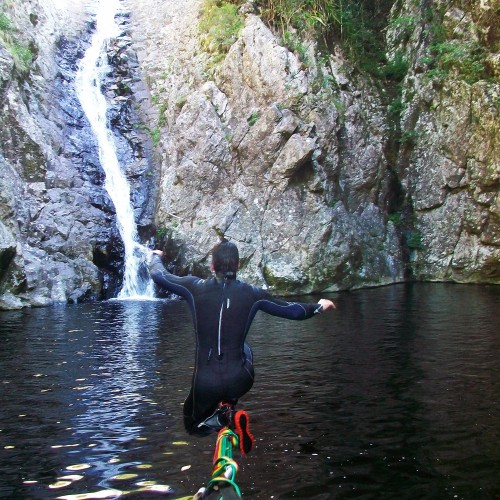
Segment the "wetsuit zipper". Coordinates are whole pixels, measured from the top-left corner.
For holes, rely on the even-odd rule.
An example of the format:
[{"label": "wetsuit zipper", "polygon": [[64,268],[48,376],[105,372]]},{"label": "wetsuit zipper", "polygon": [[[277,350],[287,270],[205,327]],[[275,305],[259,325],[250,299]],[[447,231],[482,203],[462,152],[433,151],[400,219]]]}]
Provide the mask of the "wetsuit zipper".
[{"label": "wetsuit zipper", "polygon": [[[226,303],[226,309],[229,309],[230,305],[230,299],[223,296],[225,295],[223,294],[219,316],[218,338],[218,354],[219,358],[222,354],[221,349],[222,326],[222,322],[224,306]],[[223,291],[224,293],[226,287],[226,283],[224,283],[223,287]]]},{"label": "wetsuit zipper", "polygon": [[221,352],[221,338],[222,320],[222,316],[224,305],[224,301],[222,301],[219,317],[218,339],[218,354],[220,358]]}]

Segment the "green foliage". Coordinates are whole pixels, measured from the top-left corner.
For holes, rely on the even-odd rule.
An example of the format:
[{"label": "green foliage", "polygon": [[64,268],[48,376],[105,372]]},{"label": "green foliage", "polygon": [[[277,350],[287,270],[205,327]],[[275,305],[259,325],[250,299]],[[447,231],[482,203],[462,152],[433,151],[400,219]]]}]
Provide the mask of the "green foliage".
[{"label": "green foliage", "polygon": [[390,19],[388,25],[390,29],[397,30],[401,30],[410,33],[414,30],[416,26],[419,21],[419,18],[415,16],[400,16]]},{"label": "green foliage", "polygon": [[155,147],[158,146],[161,138],[161,133],[159,129],[160,128],[154,128],[156,129],[150,130],[150,133],[153,143]]},{"label": "green foliage", "polygon": [[283,33],[281,43],[290,50],[296,53],[299,58],[299,60],[307,66],[309,64],[307,52],[307,48],[299,36],[296,31],[288,31],[288,30]]},{"label": "green foliage", "polygon": [[486,72],[484,49],[476,42],[472,42],[455,40],[449,40],[431,45],[431,51],[435,56],[435,60],[436,68],[444,73],[449,73],[454,70],[467,82],[471,84],[487,77]]},{"label": "green foliage", "polygon": [[429,54],[420,61],[428,65],[429,69],[426,74],[426,80],[447,78],[451,75],[462,79],[470,84],[489,78],[486,60],[487,52],[478,40],[460,37],[453,31],[447,32],[442,21],[444,13],[439,10],[428,10],[426,17],[427,26],[426,33],[430,39]]},{"label": "green foliage", "polygon": [[20,72],[24,73],[28,72],[31,66],[33,59],[33,55],[31,49],[25,46],[18,44],[13,44],[10,48],[16,66]]},{"label": "green foliage", "polygon": [[256,125],[255,124],[260,116],[260,112],[258,111],[253,111],[251,115],[247,118],[247,122],[250,127],[254,125]]},{"label": "green foliage", "polygon": [[2,13],[0,13],[0,32],[3,33],[8,33],[12,31],[12,27],[11,22],[9,18],[6,14]]},{"label": "green foliage", "polygon": [[200,28],[204,35],[203,46],[210,52],[221,55],[225,54],[236,40],[244,24],[243,18],[238,13],[238,7],[241,2],[218,0],[205,0],[203,5],[200,23]]},{"label": "green foliage", "polygon": [[15,40],[15,30],[9,17],[4,13],[0,13],[0,39],[5,45],[5,46],[12,56],[16,67],[21,73],[27,73],[31,66],[33,59],[33,54],[30,48],[20,43]]},{"label": "green foliage", "polygon": [[184,96],[183,96],[178,99],[177,100],[175,104],[181,109],[186,104],[187,100],[188,99]]},{"label": "green foliage", "polygon": [[319,66],[317,75],[314,81],[313,80],[312,88],[314,92],[321,92],[325,95],[329,95],[331,97],[334,91],[337,86],[337,82],[333,76],[327,72],[324,72],[322,68]]},{"label": "green foliage", "polygon": [[162,127],[166,125],[166,112],[168,109],[168,102],[164,102],[160,104],[159,108],[159,112],[158,127]]},{"label": "green foliage", "polygon": [[332,98],[332,102],[334,106],[335,107],[339,117],[340,123],[343,124],[345,123],[346,111],[346,107],[344,103],[340,100],[336,98]]},{"label": "green foliage", "polygon": [[342,24],[342,1],[316,0],[262,0],[257,2],[261,9],[261,13],[264,19],[279,29],[283,32],[293,28],[301,32],[309,31],[319,33],[326,33],[332,24]]},{"label": "green foliage", "polygon": [[167,228],[163,227],[158,227],[156,231],[156,238],[161,239],[165,237],[168,233],[168,232]]},{"label": "green foliage", "polygon": [[394,212],[390,214],[389,215],[388,220],[394,224],[397,225],[401,224],[402,218],[402,216],[400,212]]},{"label": "green foliage", "polygon": [[414,230],[406,237],[406,241],[408,248],[416,250],[420,250],[423,249],[422,236],[419,230]]},{"label": "green foliage", "polygon": [[401,115],[402,112],[404,108],[404,106],[402,98],[401,91],[398,91],[396,95],[393,100],[389,103],[388,108],[389,113],[392,118],[398,119]]},{"label": "green foliage", "polygon": [[417,132],[414,130],[406,130],[404,131],[403,131],[399,140],[401,144],[413,145],[416,141],[417,136]]},{"label": "green foliage", "polygon": [[397,52],[392,60],[388,61],[382,69],[383,77],[399,82],[403,80],[407,73],[409,68],[408,62],[404,55],[400,52]]},{"label": "green foliage", "polygon": [[260,9],[261,15],[266,22],[280,32],[285,44],[295,51],[301,60],[307,65],[306,55],[302,43],[297,43],[294,39],[314,38],[323,45],[329,47],[334,43],[340,43],[351,60],[355,62],[362,68],[372,73],[378,72],[380,66],[385,64],[384,46],[385,36],[383,30],[386,26],[388,14],[393,3],[392,0],[318,0],[257,0],[256,4]]}]

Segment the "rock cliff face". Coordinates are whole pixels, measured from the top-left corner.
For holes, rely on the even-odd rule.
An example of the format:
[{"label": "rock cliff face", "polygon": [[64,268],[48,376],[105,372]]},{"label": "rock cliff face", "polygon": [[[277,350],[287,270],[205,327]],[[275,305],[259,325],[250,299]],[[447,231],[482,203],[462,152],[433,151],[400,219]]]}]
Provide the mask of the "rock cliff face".
[{"label": "rock cliff face", "polygon": [[[340,57],[332,57],[325,68],[314,65],[306,70],[296,55],[279,45],[277,38],[250,9],[242,32],[211,81],[205,77],[206,60],[195,36],[198,2],[190,2],[191,12],[177,11],[174,2],[164,2],[163,12],[172,17],[162,30],[143,33],[144,50],[138,52],[144,71],[151,78],[153,95],[163,106],[162,150],[162,176],[156,222],[168,238],[166,245],[172,259],[180,258],[180,266],[189,269],[200,267],[208,268],[209,251],[216,238],[213,226],[238,242],[243,259],[242,275],[262,285],[269,285],[281,293],[313,292],[402,281],[405,277],[404,253],[396,226],[387,222],[386,205],[391,196],[392,176],[384,156],[384,145],[387,126],[381,97],[361,79],[354,83],[340,70],[344,62]],[[334,74],[339,82],[336,91],[329,87],[312,90],[321,76]],[[178,27],[176,17],[192,21],[188,28],[172,36],[168,26]],[[154,54],[181,54],[182,59],[171,57],[153,59],[147,45],[159,47]],[[132,12],[148,11],[146,0],[137,0]],[[144,19],[137,18],[137,31],[145,26]]]},{"label": "rock cliff face", "polygon": [[[105,86],[122,163],[132,184],[136,220],[145,238],[156,225],[157,242],[181,271],[208,273],[210,247],[217,241],[215,229],[238,242],[242,259],[241,276],[283,294],[330,291],[416,279],[487,283],[499,283],[498,123],[499,101],[498,23],[498,8],[488,0],[469,2],[395,2],[387,35],[387,58],[408,61],[397,88],[386,88],[370,77],[361,75],[339,52],[321,58],[310,42],[306,64],[279,42],[279,38],[263,23],[251,2],[243,6],[244,28],[224,59],[215,66],[202,48],[199,24],[201,0],[177,1],[121,0],[129,15],[122,15],[124,34],[107,51],[112,70]],[[93,24],[81,4],[54,0],[10,1],[3,11],[17,28],[16,41],[30,47],[34,60],[28,69],[21,69],[4,37],[0,52],[0,308],[107,297],[113,294],[120,279],[122,251],[112,205],[105,191],[95,143],[75,94],[73,83],[77,63],[86,48]],[[432,35],[432,25],[442,25],[457,47],[482,46],[484,69],[480,75],[440,57],[445,50]],[[429,10],[436,11],[437,19],[428,19]]]},{"label": "rock cliff face", "polygon": [[[241,9],[245,14],[245,28],[219,67],[207,69],[206,55],[200,47],[196,26],[201,2],[192,0],[184,13],[171,1],[156,9],[158,24],[152,23],[148,30],[142,12],[151,11],[154,1],[130,0],[138,31],[144,36],[138,47],[142,69],[152,82],[151,91],[161,108],[162,179],[156,220],[172,256],[183,268],[207,267],[209,248],[216,238],[209,228],[216,227],[240,243],[244,263],[242,275],[284,293],[313,292],[381,284],[413,279],[498,283],[500,275],[498,237],[498,88],[498,40],[489,27],[499,14],[492,2],[473,2],[460,8],[449,2],[397,2],[392,10],[387,39],[388,60],[403,58],[409,66],[397,92],[380,87],[380,83],[358,74],[339,52],[320,60],[311,43],[307,66],[278,42],[278,38],[264,25],[250,2]],[[433,49],[432,24],[444,24],[450,38],[459,44],[480,43],[491,50],[485,57],[490,77],[472,82],[454,70],[435,72],[429,59]],[[425,19],[432,8],[440,18]]]}]

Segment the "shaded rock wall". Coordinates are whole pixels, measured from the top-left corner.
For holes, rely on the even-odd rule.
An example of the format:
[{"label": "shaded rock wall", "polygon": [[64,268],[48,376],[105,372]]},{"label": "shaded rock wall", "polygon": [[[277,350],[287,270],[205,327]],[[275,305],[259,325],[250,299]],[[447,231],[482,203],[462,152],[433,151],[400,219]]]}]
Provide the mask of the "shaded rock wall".
[{"label": "shaded rock wall", "polygon": [[[452,280],[460,282],[485,282],[498,283],[500,278],[499,247],[500,223],[499,184],[499,126],[500,68],[498,62],[500,46],[500,13],[497,1],[431,2],[437,14],[425,24],[419,22],[410,33],[397,29],[389,31],[389,48],[394,52],[403,51],[411,64],[403,83],[403,107],[400,119],[401,136],[407,139],[402,145],[397,161],[397,167],[405,193],[405,205],[410,208],[416,238],[411,257],[411,265],[415,278],[423,280]],[[393,14],[394,18],[425,19],[428,2],[404,2]],[[433,31],[439,28],[447,38],[440,40]],[[442,53],[440,64],[436,49]]]}]

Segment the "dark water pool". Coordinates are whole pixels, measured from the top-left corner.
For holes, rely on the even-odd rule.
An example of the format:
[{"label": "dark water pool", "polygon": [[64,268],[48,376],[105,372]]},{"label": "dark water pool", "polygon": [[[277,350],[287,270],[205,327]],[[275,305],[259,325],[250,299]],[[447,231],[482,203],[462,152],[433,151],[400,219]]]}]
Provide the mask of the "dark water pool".
[{"label": "dark water pool", "polygon": [[[303,322],[291,322],[263,315],[257,317],[249,337],[255,355],[257,379],[252,391],[240,403],[250,413],[257,446],[248,458],[236,457],[240,467],[237,480],[245,498],[378,499],[500,499],[500,287],[421,284],[399,285],[337,295],[338,311]],[[210,479],[214,438],[191,438],[182,428],[182,404],[190,385],[194,351],[191,321],[183,301],[134,302],[112,301],[100,304],[65,306],[0,313],[0,498],[176,498],[192,495]]]}]

